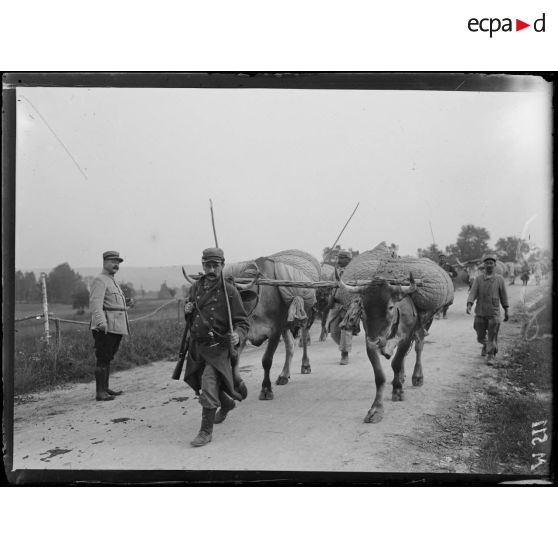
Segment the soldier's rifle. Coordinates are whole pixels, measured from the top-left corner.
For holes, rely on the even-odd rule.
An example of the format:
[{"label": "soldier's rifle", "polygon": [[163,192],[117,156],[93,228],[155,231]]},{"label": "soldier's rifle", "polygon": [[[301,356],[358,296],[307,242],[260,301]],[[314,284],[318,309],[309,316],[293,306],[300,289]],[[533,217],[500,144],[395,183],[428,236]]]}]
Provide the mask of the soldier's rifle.
[{"label": "soldier's rifle", "polygon": [[[172,379],[179,380],[181,375],[184,364],[187,354],[189,344],[191,321],[191,315],[186,316],[186,321],[181,341],[179,352],[178,360],[172,375]],[[182,266],[182,272],[185,278],[188,280],[188,278],[185,270]]]}]

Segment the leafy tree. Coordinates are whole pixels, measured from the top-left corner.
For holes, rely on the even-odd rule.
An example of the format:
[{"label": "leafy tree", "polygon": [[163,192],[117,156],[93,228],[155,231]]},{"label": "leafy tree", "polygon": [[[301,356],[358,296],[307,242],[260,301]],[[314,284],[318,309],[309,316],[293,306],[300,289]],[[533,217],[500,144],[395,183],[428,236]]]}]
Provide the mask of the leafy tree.
[{"label": "leafy tree", "polygon": [[461,261],[466,261],[480,259],[485,252],[489,251],[489,247],[488,242],[490,238],[489,232],[484,228],[470,224],[462,226],[461,230],[457,238],[456,244],[453,244],[446,247],[447,254],[457,258]]},{"label": "leafy tree", "polygon": [[127,304],[129,304],[131,300],[135,298],[136,294],[136,290],[131,282],[120,282],[119,285],[125,297]]},{"label": "leafy tree", "polygon": [[505,262],[511,262],[518,261],[521,255],[529,252],[529,247],[528,243],[517,237],[509,236],[507,237],[498,239],[495,245],[495,248],[501,260]]},{"label": "leafy tree", "polygon": [[88,290],[80,275],[71,269],[68,263],[64,263],[55,267],[47,276],[47,291],[49,301],[61,303],[72,304],[74,293],[85,290]]},{"label": "leafy tree", "polygon": [[17,301],[32,302],[41,301],[41,288],[35,276],[34,272],[24,272],[17,270],[15,274],[15,298]]},{"label": "leafy tree", "polygon": [[174,297],[176,293],[176,289],[168,287],[168,286],[165,280],[161,285],[160,290],[159,288],[158,298],[161,299],[169,299]]},{"label": "leafy tree", "polygon": [[74,291],[72,298],[72,308],[78,310],[77,313],[80,314],[84,314],[84,308],[89,306],[89,292],[86,288]]}]

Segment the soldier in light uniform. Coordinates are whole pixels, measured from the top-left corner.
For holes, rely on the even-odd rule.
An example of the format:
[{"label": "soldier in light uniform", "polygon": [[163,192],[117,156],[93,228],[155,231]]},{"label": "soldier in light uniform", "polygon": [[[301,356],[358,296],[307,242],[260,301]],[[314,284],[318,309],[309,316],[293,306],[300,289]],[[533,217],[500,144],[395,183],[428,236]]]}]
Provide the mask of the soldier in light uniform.
[{"label": "soldier in light uniform", "polygon": [[242,344],[248,332],[250,324],[239,293],[234,284],[227,282],[226,287],[232,319],[233,333],[229,335],[229,326],[228,311],[223,288],[222,271],[225,262],[223,251],[218,248],[209,248],[203,251],[202,260],[204,274],[192,287],[185,308],[185,313],[191,320],[189,352],[186,365],[185,380],[199,395],[199,401],[202,406],[202,419],[200,431],[190,445],[197,447],[205,445],[212,440],[213,425],[224,421],[227,415],[235,406],[235,400],[242,401],[242,381],[235,383],[231,362],[231,344],[236,347]]},{"label": "soldier in light uniform", "polygon": [[103,253],[103,270],[93,281],[91,286],[89,307],[91,312],[91,322],[90,326],[93,335],[96,359],[95,377],[96,381],[96,401],[103,401],[113,400],[115,396],[120,395],[123,391],[114,391],[109,388],[110,363],[113,359],[119,347],[123,335],[130,334],[126,300],[120,287],[115,280],[115,275],[119,269],[119,265],[123,260],[117,251],[108,251]]},{"label": "soldier in light uniform", "polygon": [[[346,313],[346,309],[341,301],[336,298],[337,292],[336,288],[330,296],[330,309],[328,317],[328,323],[327,328],[331,333],[332,338],[338,345],[341,355],[340,365],[347,365],[349,362],[349,355],[352,345],[352,339],[353,331],[341,328],[340,325]],[[352,259],[352,254],[346,250],[340,250],[337,256],[336,267],[337,276],[341,278],[345,269]]]}]

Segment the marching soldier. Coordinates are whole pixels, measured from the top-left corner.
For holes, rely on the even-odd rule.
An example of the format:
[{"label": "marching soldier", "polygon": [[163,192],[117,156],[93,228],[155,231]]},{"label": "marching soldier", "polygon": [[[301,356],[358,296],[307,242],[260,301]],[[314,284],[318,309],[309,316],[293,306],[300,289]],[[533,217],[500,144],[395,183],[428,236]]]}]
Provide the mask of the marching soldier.
[{"label": "marching soldier", "polygon": [[190,445],[197,447],[205,445],[212,440],[213,425],[224,421],[228,413],[236,406],[235,400],[242,400],[242,381],[235,383],[231,361],[231,347],[237,347],[243,343],[249,329],[249,321],[239,293],[232,283],[226,283],[226,296],[228,296],[233,329],[233,334],[229,333],[229,316],[223,288],[222,272],[225,261],[223,251],[218,248],[209,248],[203,251],[202,260],[204,274],[192,287],[188,301],[185,306],[185,315],[191,320],[189,352],[186,365],[185,380],[197,393],[202,407],[202,419],[200,431]]},{"label": "marching soldier", "polygon": [[96,401],[103,401],[113,400],[115,396],[121,395],[122,391],[114,391],[109,388],[110,363],[113,359],[119,347],[123,335],[129,335],[129,326],[126,301],[124,294],[114,278],[119,269],[119,265],[123,260],[118,252],[114,251],[103,252],[103,270],[92,282],[90,293],[91,327],[94,341],[96,360],[95,376],[96,382]]},{"label": "marching soldier", "polygon": [[[336,288],[330,296],[330,311],[328,317],[328,328],[334,340],[338,345],[341,355],[340,365],[347,365],[349,362],[349,355],[352,345],[352,330],[345,329],[341,328],[341,323],[346,314],[346,310],[340,300],[336,299],[337,290]],[[336,265],[336,271],[339,278],[343,275],[345,269],[352,259],[352,253],[346,250],[340,250],[337,256]]]},{"label": "marching soldier", "polygon": [[497,342],[500,325],[500,304],[504,309],[504,322],[508,321],[509,317],[508,310],[509,306],[505,281],[502,276],[495,273],[496,255],[488,253],[483,259],[484,271],[475,278],[467,300],[466,313],[470,314],[474,302],[476,301],[474,324],[478,342],[482,345],[481,355],[486,357],[486,364],[492,367],[498,348]]}]

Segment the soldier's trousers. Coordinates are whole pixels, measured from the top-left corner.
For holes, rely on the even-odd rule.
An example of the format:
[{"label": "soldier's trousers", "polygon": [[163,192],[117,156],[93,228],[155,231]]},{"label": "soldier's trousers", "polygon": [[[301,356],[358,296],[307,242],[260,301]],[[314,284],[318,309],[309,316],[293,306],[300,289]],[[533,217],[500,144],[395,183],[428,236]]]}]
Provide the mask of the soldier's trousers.
[{"label": "soldier's trousers", "polygon": [[334,327],[331,328],[331,335],[333,339],[338,345],[341,352],[350,352],[352,347],[352,331],[347,330],[339,328],[337,323]]},{"label": "soldier's trousers", "polygon": [[221,389],[221,375],[219,371],[209,363],[206,363],[201,378],[201,387],[199,401],[203,408],[216,409],[224,405],[225,407],[230,405],[231,398]]},{"label": "soldier's trousers", "polygon": [[500,328],[500,317],[489,317],[475,316],[474,322],[473,326],[477,334],[477,338],[478,342],[486,346],[487,354],[490,355],[495,355],[498,351],[498,344],[497,346],[499,328]]},{"label": "soldier's trousers", "polygon": [[122,334],[109,333],[105,333],[101,331],[92,330],[94,341],[95,354],[98,366],[105,366],[110,364],[114,357],[119,347],[122,338]]}]

